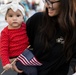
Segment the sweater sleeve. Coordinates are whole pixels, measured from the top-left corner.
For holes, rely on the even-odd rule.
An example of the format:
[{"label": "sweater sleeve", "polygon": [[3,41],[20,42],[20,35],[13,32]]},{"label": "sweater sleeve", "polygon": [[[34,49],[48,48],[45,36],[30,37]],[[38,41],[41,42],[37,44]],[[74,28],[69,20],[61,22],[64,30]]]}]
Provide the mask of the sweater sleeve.
[{"label": "sweater sleeve", "polygon": [[1,39],[0,46],[1,44],[0,49],[0,51],[2,63],[3,66],[5,66],[5,65],[10,63],[9,60],[8,47],[9,42],[8,39],[8,34],[4,29],[1,33],[1,37],[0,41]]}]

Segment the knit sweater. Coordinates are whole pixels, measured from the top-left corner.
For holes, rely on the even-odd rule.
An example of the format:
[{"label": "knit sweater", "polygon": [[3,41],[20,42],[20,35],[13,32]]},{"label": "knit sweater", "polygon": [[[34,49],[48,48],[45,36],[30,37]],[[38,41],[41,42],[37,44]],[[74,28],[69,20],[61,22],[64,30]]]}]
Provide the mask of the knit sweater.
[{"label": "knit sweater", "polygon": [[8,29],[8,26],[4,28],[2,32],[1,33],[1,41],[0,45],[1,43],[0,49],[1,47],[0,51],[2,62],[2,64],[3,66],[10,63],[9,58],[13,58],[18,56],[26,49],[29,44],[27,35],[26,31],[26,27],[25,23],[22,23],[21,28],[15,29]]}]

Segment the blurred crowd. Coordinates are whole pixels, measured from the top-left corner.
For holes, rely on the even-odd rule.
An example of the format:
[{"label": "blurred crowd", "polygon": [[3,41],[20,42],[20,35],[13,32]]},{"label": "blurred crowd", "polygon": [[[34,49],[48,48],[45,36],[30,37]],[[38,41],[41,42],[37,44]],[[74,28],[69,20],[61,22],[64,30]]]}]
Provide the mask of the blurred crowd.
[{"label": "blurred crowd", "polygon": [[43,4],[42,0],[39,0],[37,3],[36,0],[32,0],[30,3],[28,0],[21,0],[21,3],[24,5],[25,9],[25,15],[26,13],[25,21],[32,15],[37,12],[39,12],[43,11],[44,4]]}]

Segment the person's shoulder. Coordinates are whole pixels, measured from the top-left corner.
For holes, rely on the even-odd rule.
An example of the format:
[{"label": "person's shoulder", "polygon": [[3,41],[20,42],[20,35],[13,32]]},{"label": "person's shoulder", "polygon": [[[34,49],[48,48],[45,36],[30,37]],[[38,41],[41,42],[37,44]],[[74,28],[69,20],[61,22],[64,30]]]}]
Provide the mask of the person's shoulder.
[{"label": "person's shoulder", "polygon": [[37,12],[33,15],[43,15],[43,12]]},{"label": "person's shoulder", "polygon": [[26,27],[27,31],[31,32],[29,31],[33,32],[31,31],[35,32],[39,26],[40,26],[42,22],[42,18],[43,14],[42,12],[38,12],[34,14],[26,21]]},{"label": "person's shoulder", "polygon": [[43,14],[43,12],[37,12],[31,16],[26,22],[26,24],[29,22],[37,23],[42,20]]},{"label": "person's shoulder", "polygon": [[7,33],[8,29],[8,26],[7,26],[0,32],[3,33]]},{"label": "person's shoulder", "polygon": [[26,28],[26,24],[27,23],[23,22],[22,21],[21,28]]},{"label": "person's shoulder", "polygon": [[27,24],[24,22],[23,21],[21,25],[24,26]]},{"label": "person's shoulder", "polygon": [[42,17],[43,16],[43,12],[37,12],[33,15],[31,16],[37,18],[35,17],[39,18],[37,17]]}]

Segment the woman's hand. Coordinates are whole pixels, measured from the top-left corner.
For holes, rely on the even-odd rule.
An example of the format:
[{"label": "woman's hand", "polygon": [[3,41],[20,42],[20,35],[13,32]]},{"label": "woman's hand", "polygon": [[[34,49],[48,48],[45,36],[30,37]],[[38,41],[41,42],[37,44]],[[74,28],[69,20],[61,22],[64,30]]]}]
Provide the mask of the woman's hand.
[{"label": "woman's hand", "polygon": [[23,71],[18,69],[15,64],[16,62],[16,58],[12,58],[14,59],[10,59],[10,61],[12,65],[12,69],[17,72],[20,73],[24,72]]},{"label": "woman's hand", "polygon": [[15,64],[15,62],[12,66],[13,70],[19,73],[22,73],[23,71],[18,69]]}]

